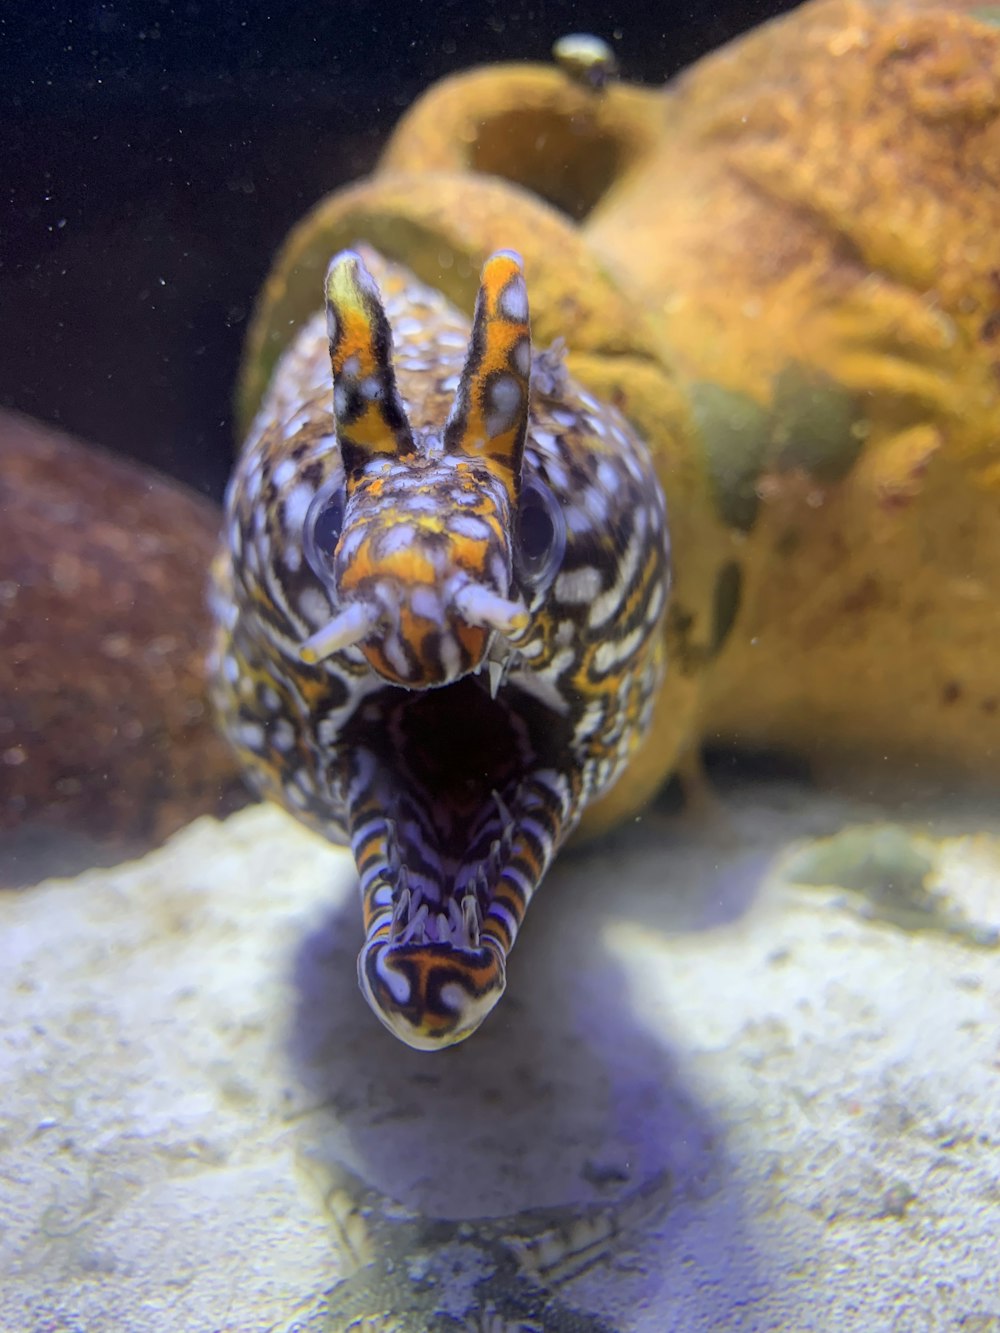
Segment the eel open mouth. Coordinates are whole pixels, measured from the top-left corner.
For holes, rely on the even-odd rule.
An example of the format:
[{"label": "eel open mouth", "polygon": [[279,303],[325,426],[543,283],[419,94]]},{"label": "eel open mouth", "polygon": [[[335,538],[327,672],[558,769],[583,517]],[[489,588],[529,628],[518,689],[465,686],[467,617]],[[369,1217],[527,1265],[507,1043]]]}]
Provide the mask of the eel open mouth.
[{"label": "eel open mouth", "polygon": [[569,721],[509,679],[493,696],[486,671],[437,689],[414,691],[388,686],[367,697],[344,732],[345,750],[351,757],[348,792],[351,841],[361,880],[366,939],[358,961],[360,986],[374,1012],[396,1036],[417,1049],[437,1049],[470,1036],[505,990],[507,958],[533,893],[572,822],[576,801],[568,757]]}]

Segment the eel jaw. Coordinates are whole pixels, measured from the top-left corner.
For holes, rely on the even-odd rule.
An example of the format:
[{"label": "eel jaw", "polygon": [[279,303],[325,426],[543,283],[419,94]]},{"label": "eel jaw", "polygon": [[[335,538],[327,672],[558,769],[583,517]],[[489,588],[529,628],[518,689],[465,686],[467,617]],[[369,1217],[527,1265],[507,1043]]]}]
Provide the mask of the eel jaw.
[{"label": "eel jaw", "polygon": [[577,802],[567,720],[509,678],[497,687],[485,672],[432,691],[408,691],[388,686],[369,698],[347,728],[351,842],[359,873],[366,938],[358,959],[359,985],[375,1015],[396,1037],[417,1050],[441,1049],[465,1039],[482,1023],[505,991],[506,961],[535,890],[575,817]]},{"label": "eel jaw", "polygon": [[408,1046],[420,1050],[439,1050],[463,1041],[477,1029],[502,996],[506,985],[505,958],[493,943],[474,949],[446,943],[396,945],[381,937],[368,940],[358,956],[359,985],[369,1005],[384,1026]]}]

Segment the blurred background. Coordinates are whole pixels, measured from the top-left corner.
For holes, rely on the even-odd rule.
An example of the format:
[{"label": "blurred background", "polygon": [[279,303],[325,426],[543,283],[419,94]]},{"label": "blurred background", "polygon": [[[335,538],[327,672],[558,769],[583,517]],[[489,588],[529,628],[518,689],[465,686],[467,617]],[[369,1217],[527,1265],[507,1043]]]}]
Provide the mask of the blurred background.
[{"label": "blurred background", "polygon": [[350,0],[284,0],[272,6],[129,0],[112,3],[61,2],[0,8],[0,154],[4,199],[0,222],[0,405],[21,410],[171,473],[211,496],[221,496],[232,453],[230,398],[242,339],[255,295],[284,232],[325,192],[368,171],[399,114],[435,79],[474,64],[507,60],[548,60],[553,41],[568,31],[595,32],[613,45],[625,78],[657,85],[724,41],[795,4],[722,0],[706,5],[568,3],[555,0],[470,6],[463,0],[392,4]]}]

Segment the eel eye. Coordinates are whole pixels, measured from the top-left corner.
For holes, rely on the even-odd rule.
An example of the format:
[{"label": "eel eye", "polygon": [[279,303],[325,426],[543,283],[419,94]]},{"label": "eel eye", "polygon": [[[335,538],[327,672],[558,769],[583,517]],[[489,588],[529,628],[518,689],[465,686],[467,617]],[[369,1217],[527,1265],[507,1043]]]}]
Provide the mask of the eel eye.
[{"label": "eel eye", "polygon": [[524,483],[520,496],[516,527],[516,541],[514,555],[518,574],[522,582],[537,591],[548,587],[562,563],[566,542],[565,520],[558,500],[549,487],[537,477]]},{"label": "eel eye", "polygon": [[331,588],[334,582],[334,553],[343,525],[346,502],[346,496],[343,476],[338,473],[317,492],[310,504],[305,517],[303,536],[303,548],[307,562],[320,581]]}]

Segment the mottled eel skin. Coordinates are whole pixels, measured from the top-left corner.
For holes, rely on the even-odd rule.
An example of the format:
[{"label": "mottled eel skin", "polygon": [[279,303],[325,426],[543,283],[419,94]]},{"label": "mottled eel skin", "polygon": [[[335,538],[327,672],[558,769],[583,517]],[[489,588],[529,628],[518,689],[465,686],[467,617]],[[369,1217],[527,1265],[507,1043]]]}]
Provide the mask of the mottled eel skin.
[{"label": "mottled eel skin", "polygon": [[216,709],[256,788],[335,842],[350,842],[359,872],[366,937],[358,962],[361,989],[380,1021],[411,1047],[434,1050],[462,1040],[477,1028],[505,990],[506,962],[532,895],[584,808],[619,777],[645,728],[665,669],[663,625],[669,589],[669,545],[663,496],[646,448],[619,414],[584,391],[567,375],[559,347],[532,353],[525,277],[518,255],[502,250],[486,261],[472,323],[408,272],[361,246],[334,257],[326,277],[326,310],[304,326],[277,368],[229,488],[223,544],[213,569],[213,603],[218,629],[212,665]]}]

